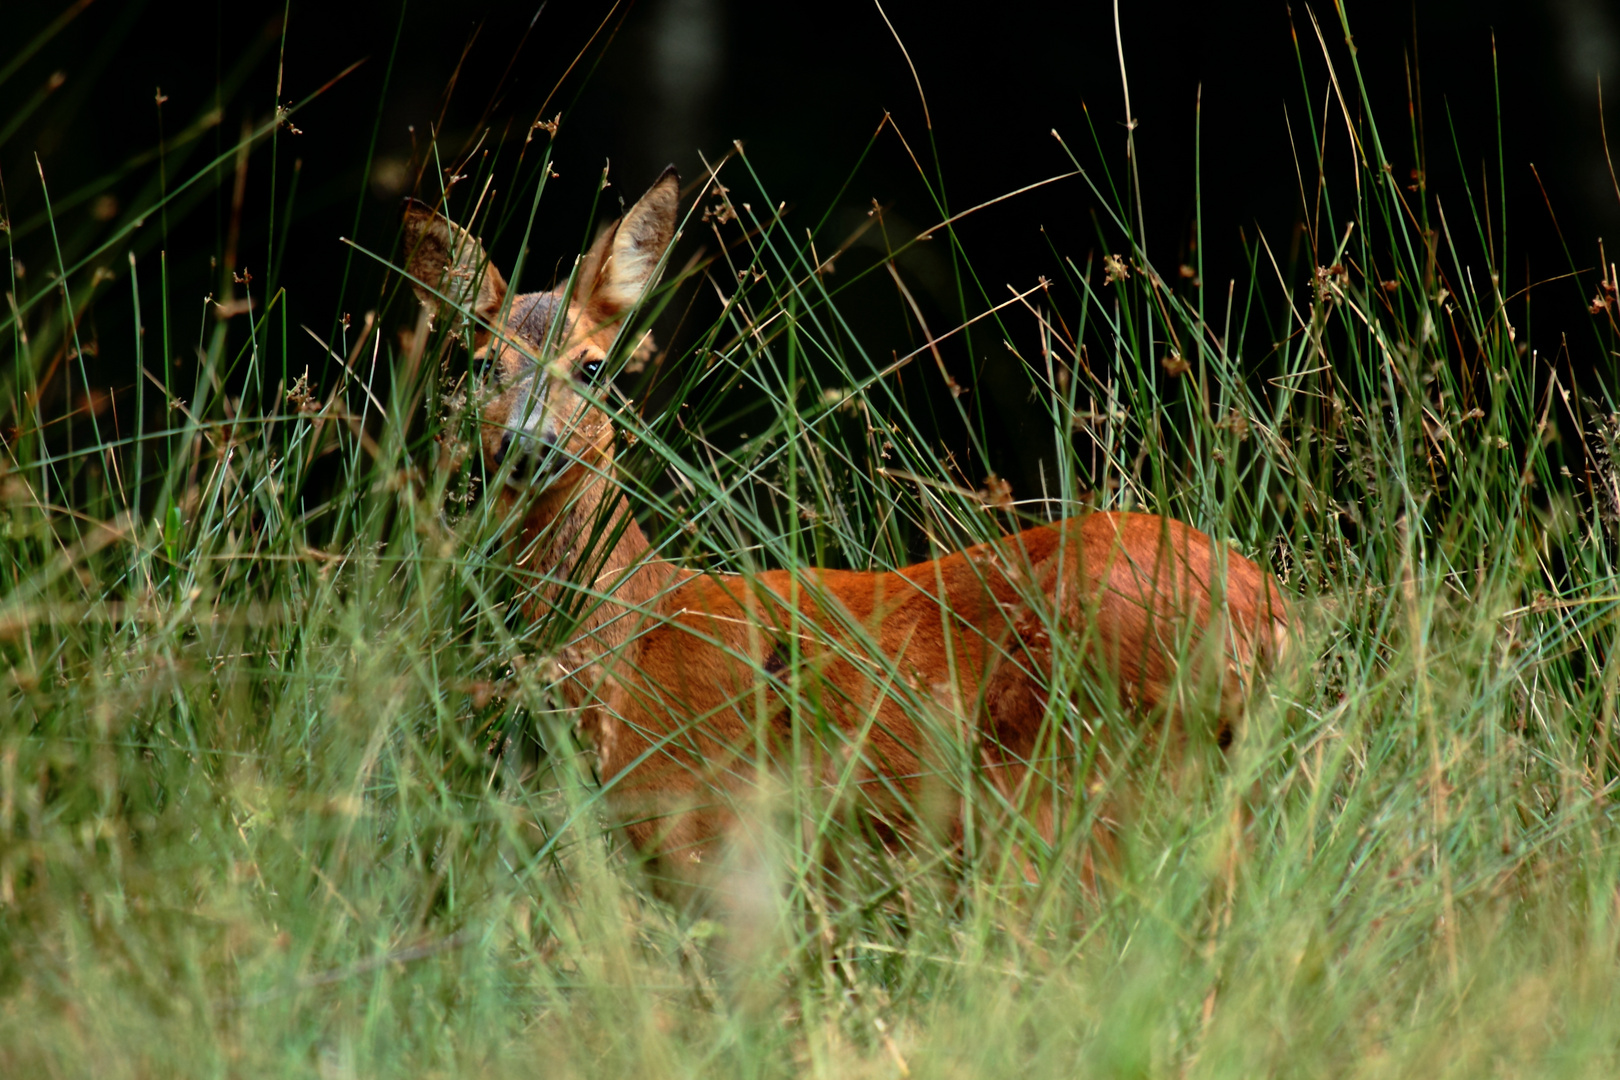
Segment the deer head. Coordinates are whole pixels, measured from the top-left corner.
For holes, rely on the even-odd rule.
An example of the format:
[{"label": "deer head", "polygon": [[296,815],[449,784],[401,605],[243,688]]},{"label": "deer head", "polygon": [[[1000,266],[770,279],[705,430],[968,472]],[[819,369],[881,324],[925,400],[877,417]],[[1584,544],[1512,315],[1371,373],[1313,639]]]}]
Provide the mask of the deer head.
[{"label": "deer head", "polygon": [[552,290],[508,297],[508,286],[475,237],[414,199],[407,203],[404,224],[408,267],[417,297],[435,319],[447,310],[470,318],[476,360],[482,360],[486,378],[480,442],[486,468],[491,476],[510,460],[509,485],[535,494],[572,489],[591,476],[604,477],[612,466],[614,433],[611,416],[580,392],[599,378],[624,317],[642,299],[675,232],[680,178],[671,165],[622,218],[602,230],[572,279]]}]

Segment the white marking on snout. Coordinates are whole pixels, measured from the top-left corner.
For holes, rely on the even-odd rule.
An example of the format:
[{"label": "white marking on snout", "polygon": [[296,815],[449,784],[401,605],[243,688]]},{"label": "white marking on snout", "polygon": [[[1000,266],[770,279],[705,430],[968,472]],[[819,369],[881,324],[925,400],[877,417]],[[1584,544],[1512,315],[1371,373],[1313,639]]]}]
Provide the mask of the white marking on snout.
[{"label": "white marking on snout", "polygon": [[545,435],[555,433],[547,431],[549,419],[546,401],[549,384],[549,372],[536,366],[526,380],[527,384],[518,400],[519,422],[510,425],[515,432],[514,443],[527,443],[526,452],[534,452]]}]

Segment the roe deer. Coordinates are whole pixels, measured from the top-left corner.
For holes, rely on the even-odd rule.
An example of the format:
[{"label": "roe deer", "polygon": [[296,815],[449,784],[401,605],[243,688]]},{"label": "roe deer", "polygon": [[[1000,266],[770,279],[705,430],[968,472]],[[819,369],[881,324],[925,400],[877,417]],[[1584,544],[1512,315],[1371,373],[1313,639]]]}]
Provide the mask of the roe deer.
[{"label": "roe deer", "polygon": [[[799,765],[828,787],[845,784],[885,837],[921,824],[919,808],[942,804],[926,780],[950,739],[1048,842],[1054,830],[1052,786],[1029,763],[1041,751],[1056,633],[1134,711],[1185,729],[1194,712],[1213,718],[1223,746],[1256,683],[1272,669],[1289,643],[1290,608],[1270,574],[1178,520],[1137,513],[1096,512],[1033,528],[897,571],[780,570],[744,575],[689,571],[653,553],[614,476],[614,425],[580,390],[603,366],[622,322],[647,289],[675,232],[680,185],[672,166],[622,217],[605,229],[579,264],[572,288],[512,296],[475,238],[422,204],[408,203],[405,221],[408,267],[421,302],[434,314],[450,306],[474,316],[474,345],[488,365],[479,436],[487,474],[512,477],[496,496],[519,523],[519,562],[541,581],[526,605],[532,618],[584,608],[560,661],[560,689],[597,756],[610,815],[668,886],[693,883],[736,819],[735,799],[763,768],[781,768],[795,737],[785,695],[796,675],[821,719],[822,751],[805,753]],[[944,828],[960,837],[956,810],[946,809]]]}]

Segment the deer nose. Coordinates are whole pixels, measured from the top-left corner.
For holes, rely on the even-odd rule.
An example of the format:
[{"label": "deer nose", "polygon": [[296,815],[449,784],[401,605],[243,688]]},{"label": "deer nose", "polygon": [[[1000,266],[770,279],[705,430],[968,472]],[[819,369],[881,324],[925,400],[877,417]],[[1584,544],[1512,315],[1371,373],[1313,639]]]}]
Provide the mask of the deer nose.
[{"label": "deer nose", "polygon": [[503,436],[495,462],[497,468],[504,464],[509,456],[513,457],[507,483],[520,487],[545,483],[564,465],[559,452],[559,440],[554,434],[509,432]]},{"label": "deer nose", "polygon": [[[554,449],[557,443],[556,435],[548,433],[542,433],[525,437],[523,443],[519,447],[520,451],[527,450],[530,457],[544,457]],[[493,457],[493,462],[496,467],[504,464],[513,447],[514,442],[519,432],[508,430],[503,434],[498,448]]]}]

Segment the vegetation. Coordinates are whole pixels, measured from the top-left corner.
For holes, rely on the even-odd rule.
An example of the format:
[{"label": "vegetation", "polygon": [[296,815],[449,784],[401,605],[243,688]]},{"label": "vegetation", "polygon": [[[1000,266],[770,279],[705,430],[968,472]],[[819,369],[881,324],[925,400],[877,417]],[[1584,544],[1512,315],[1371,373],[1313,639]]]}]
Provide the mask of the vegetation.
[{"label": "vegetation", "polygon": [[[1073,781],[1082,822],[1119,787],[1111,854],[1086,826],[1031,852],[1036,882],[996,839],[1007,826],[966,751],[949,775],[970,826],[959,850],[919,836],[888,850],[815,809],[816,791],[767,791],[719,915],[695,919],[656,902],[600,816],[600,786],[550,688],[549,662],[568,627],[532,624],[470,443],[469,356],[451,325],[430,336],[396,275],[388,306],[333,331],[341,379],[302,375],[309,337],[285,318],[285,281],[228,334],[165,277],[93,269],[130,243],[128,231],[83,239],[89,193],[71,193],[31,232],[14,222],[0,365],[0,1070],[9,1076],[432,1075],[1612,1076],[1620,1061],[1620,850],[1610,805],[1616,774],[1616,419],[1584,404],[1569,376],[1517,342],[1534,294],[1507,285],[1507,223],[1482,193],[1428,191],[1420,133],[1375,124],[1353,55],[1328,46],[1330,111],[1293,119],[1307,226],[1293,257],[1256,237],[1249,278],[1228,292],[1203,287],[1199,263],[1160,273],[1142,248],[1130,157],[1080,177],[1104,207],[1094,260],[1055,253],[1048,279],[999,296],[945,224],[912,239],[872,216],[878,247],[771,214],[775,194],[739,152],[698,188],[685,230],[710,238],[705,259],[670,269],[644,320],[718,292],[721,315],[601,392],[621,408],[621,468],[640,515],[680,559],[715,567],[893,566],[1080,505],[1141,507],[1181,517],[1277,569],[1304,616],[1303,663],[1264,693],[1217,769],[1160,769],[1145,751]],[[984,472],[986,423],[977,398],[944,360],[953,336],[970,336],[1050,419],[1045,490],[1017,493]],[[449,195],[452,215],[488,235],[544,214],[546,140],[491,155]],[[908,250],[948,244],[967,328],[924,327],[905,283]],[[865,339],[839,312],[876,289],[915,315],[911,345]],[[1141,718],[1068,706],[1058,693],[1052,723],[1084,763],[1103,731],[1136,732]],[[1614,355],[1616,281],[1575,274],[1594,311],[1582,349]],[[86,316],[117,304],[136,313],[132,338],[86,341]],[[149,372],[117,401],[96,386],[91,363]],[[516,193],[491,206],[476,195],[499,172]]]}]

